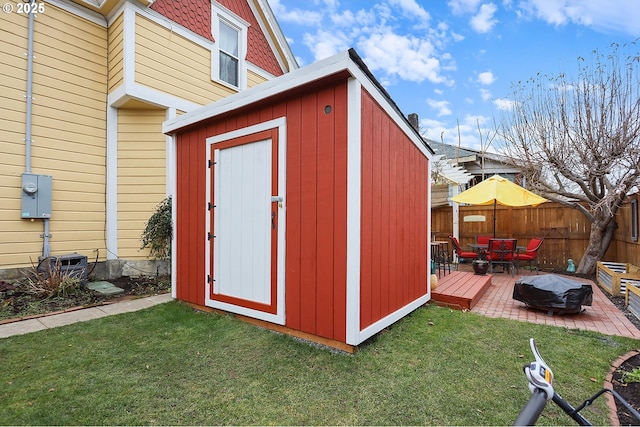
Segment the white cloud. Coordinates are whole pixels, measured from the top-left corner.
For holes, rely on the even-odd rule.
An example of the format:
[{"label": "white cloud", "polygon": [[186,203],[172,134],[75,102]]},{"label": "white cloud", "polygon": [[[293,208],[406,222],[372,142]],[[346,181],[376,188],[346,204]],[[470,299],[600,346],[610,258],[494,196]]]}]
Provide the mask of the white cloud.
[{"label": "white cloud", "polygon": [[[451,54],[445,51],[448,44],[464,38],[453,33],[445,22],[440,22],[434,26],[429,25],[431,18],[428,12],[415,0],[386,0],[372,5],[369,9],[341,8],[337,0],[314,0],[314,11],[306,11],[299,8],[286,9],[278,0],[269,0],[271,6],[279,20],[304,25],[307,29],[295,42],[304,44],[313,55],[315,61],[320,60],[352,47],[356,48],[372,71],[378,71],[375,76],[385,84],[392,84],[399,79],[419,83],[424,81],[452,86],[454,82],[448,74],[456,69],[455,62]],[[407,18],[416,25],[407,26]]]},{"label": "white cloud", "polygon": [[482,0],[452,0],[447,3],[450,8],[454,14],[459,15],[463,14],[474,13],[477,11],[478,7]]},{"label": "white cloud", "polygon": [[351,10],[347,10],[340,14],[332,14],[330,17],[331,21],[337,26],[346,27],[355,25],[356,19],[355,14]]},{"label": "white cloud", "polygon": [[490,91],[486,89],[481,88],[480,90],[479,88],[480,95],[483,100],[486,101],[490,100],[492,97],[492,95]]},{"label": "white cloud", "polygon": [[466,38],[462,35],[454,32],[450,32],[451,36],[455,42],[460,42],[464,40]]},{"label": "white cloud", "polygon": [[322,4],[323,3],[331,9],[336,9],[339,5],[339,1],[337,0],[322,0]]},{"label": "white cloud", "polygon": [[493,103],[499,111],[500,110],[512,110],[514,107],[516,103],[515,101],[503,98],[498,98],[493,101]]},{"label": "white cloud", "polygon": [[355,12],[351,10],[346,10],[340,13],[332,13],[329,17],[333,25],[338,27],[347,29],[351,28],[354,32],[358,32],[362,27],[375,26],[376,22],[376,17],[375,13],[361,9]]},{"label": "white cloud", "polygon": [[431,99],[427,99],[427,104],[433,109],[437,111],[437,115],[438,117],[451,115],[452,113],[449,102],[444,100],[439,101]]},{"label": "white cloud", "polygon": [[442,67],[433,45],[427,40],[407,35],[398,35],[388,28],[360,39],[357,46],[365,61],[373,71],[380,70],[390,76],[396,76],[406,81],[421,82],[425,80],[435,83],[453,84],[451,80],[441,73]]},{"label": "white cloud", "polygon": [[317,61],[326,58],[342,51],[347,50],[350,46],[348,38],[342,33],[338,31],[324,31],[320,30],[315,34],[306,33],[303,38],[304,44],[313,52],[314,58]]},{"label": "white cloud", "polygon": [[552,1],[544,0],[525,0],[518,5],[521,13],[525,16],[541,19],[552,25],[561,26],[571,23],[592,28],[597,31],[607,33],[619,33],[637,37],[640,32],[640,21],[638,17],[640,13],[640,3],[636,0],[556,0]]},{"label": "white cloud", "polygon": [[389,3],[400,7],[404,15],[413,19],[417,19],[421,21],[429,21],[431,18],[428,12],[414,0],[389,0]]},{"label": "white cloud", "polygon": [[463,120],[463,124],[467,125],[471,127],[475,127],[477,129],[478,125],[481,127],[487,124],[491,123],[491,119],[489,117],[478,115],[466,115]]},{"label": "white cloud", "polygon": [[486,85],[490,85],[496,81],[495,77],[491,71],[485,71],[487,72],[482,72],[478,74],[478,82],[481,84]]},{"label": "white cloud", "polygon": [[322,13],[310,10],[305,10],[297,9],[289,10],[280,4],[279,0],[269,0],[269,5],[279,21],[286,21],[299,23],[300,25],[313,26],[319,25],[322,21]]},{"label": "white cloud", "polygon": [[450,123],[432,119],[420,119],[420,127],[423,131],[423,136],[435,141],[456,146],[460,145],[463,148],[482,150],[478,129],[478,122],[484,138],[488,135],[493,134],[491,118],[482,116],[465,116],[463,120],[459,120],[457,124],[451,127]]},{"label": "white cloud", "polygon": [[483,4],[480,8],[479,12],[474,16],[470,20],[470,24],[472,28],[476,31],[480,33],[485,33],[489,32],[498,21],[498,20],[494,18],[494,15],[497,10],[497,6],[492,3],[487,4]]}]

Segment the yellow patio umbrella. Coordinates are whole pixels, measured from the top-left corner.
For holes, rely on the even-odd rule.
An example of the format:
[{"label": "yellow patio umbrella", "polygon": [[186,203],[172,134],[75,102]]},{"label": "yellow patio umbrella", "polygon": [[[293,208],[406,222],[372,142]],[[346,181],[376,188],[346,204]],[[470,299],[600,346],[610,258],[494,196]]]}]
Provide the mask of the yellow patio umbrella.
[{"label": "yellow patio umbrella", "polygon": [[547,199],[537,195],[499,175],[495,175],[451,198],[453,202],[475,205],[494,205],[494,215],[493,220],[494,224],[494,238],[496,233],[496,204],[515,207],[522,206],[536,206],[547,201]]}]

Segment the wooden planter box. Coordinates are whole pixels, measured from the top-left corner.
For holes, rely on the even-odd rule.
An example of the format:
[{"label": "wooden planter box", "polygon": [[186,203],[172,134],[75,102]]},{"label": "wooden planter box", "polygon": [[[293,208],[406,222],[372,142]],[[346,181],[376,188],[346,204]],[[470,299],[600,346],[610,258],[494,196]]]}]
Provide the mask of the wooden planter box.
[{"label": "wooden planter box", "polygon": [[601,287],[614,296],[622,295],[626,295],[627,282],[632,281],[640,281],[640,267],[626,263],[604,262],[598,262],[596,274],[597,282]]},{"label": "wooden planter box", "polygon": [[625,302],[628,307],[629,311],[635,315],[639,320],[640,318],[640,281],[636,281],[633,286],[629,285],[626,289]]}]

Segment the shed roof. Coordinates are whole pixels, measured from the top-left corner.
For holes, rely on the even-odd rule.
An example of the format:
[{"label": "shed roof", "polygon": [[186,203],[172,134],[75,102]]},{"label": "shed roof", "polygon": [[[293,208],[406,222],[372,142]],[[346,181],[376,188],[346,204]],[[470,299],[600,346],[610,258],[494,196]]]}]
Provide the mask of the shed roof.
[{"label": "shed roof", "polygon": [[162,131],[167,134],[174,134],[184,129],[207,119],[232,112],[270,98],[283,95],[292,90],[317,82],[340,75],[344,73],[358,80],[414,142],[418,146],[424,147],[430,154],[434,154],[433,150],[422,138],[384,88],[377,80],[353,48],[305,67],[294,70],[282,76],[217,101],[200,108],[164,122]]}]

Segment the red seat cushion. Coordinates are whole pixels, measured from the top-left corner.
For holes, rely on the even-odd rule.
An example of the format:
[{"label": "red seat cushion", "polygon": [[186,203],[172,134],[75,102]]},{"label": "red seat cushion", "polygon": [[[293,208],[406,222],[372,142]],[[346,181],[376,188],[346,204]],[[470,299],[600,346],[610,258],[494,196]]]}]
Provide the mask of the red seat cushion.
[{"label": "red seat cushion", "polygon": [[458,256],[462,258],[467,258],[478,257],[478,254],[475,252],[460,252],[459,251]]}]

